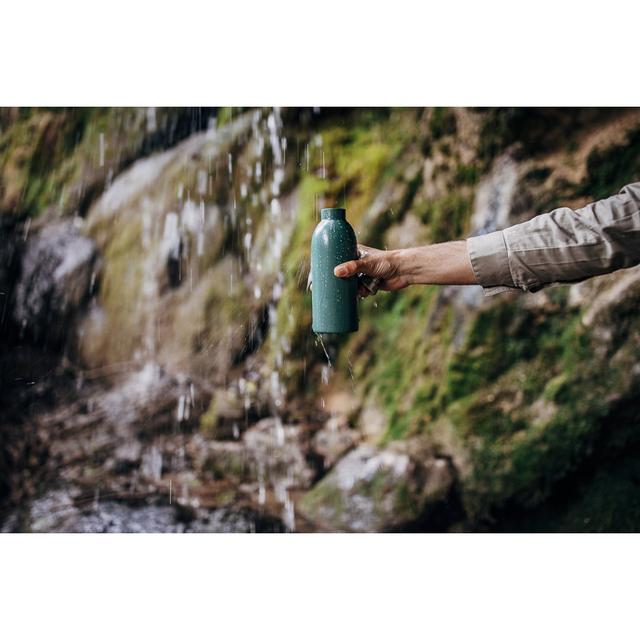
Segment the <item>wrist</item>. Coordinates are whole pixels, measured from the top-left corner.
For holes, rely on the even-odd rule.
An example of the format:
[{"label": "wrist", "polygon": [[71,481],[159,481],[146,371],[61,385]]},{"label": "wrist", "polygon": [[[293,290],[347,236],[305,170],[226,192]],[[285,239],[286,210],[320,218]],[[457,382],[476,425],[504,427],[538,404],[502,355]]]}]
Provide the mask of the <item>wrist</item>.
[{"label": "wrist", "polygon": [[420,255],[425,247],[418,247],[416,248],[410,248],[393,250],[389,251],[389,260],[394,269],[394,275],[405,280],[407,285],[422,283],[422,271],[424,267],[424,256]]},{"label": "wrist", "polygon": [[395,277],[397,276],[404,277],[406,274],[406,249],[396,249],[394,250],[387,250],[387,259],[392,268],[392,273],[391,277]]}]

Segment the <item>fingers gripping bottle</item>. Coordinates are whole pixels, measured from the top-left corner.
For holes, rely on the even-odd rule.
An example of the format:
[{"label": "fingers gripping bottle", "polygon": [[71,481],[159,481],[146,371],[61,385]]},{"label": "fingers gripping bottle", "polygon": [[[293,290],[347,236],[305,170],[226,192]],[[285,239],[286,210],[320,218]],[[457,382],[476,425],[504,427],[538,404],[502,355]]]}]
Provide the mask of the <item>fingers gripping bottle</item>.
[{"label": "fingers gripping bottle", "polygon": [[358,258],[358,253],[355,233],[346,219],[345,209],[337,208],[326,208],[321,210],[321,220],[313,233],[311,247],[312,307],[312,330],[317,333],[344,333],[358,331],[357,286],[357,275],[345,279],[334,276],[333,270],[338,264]]}]

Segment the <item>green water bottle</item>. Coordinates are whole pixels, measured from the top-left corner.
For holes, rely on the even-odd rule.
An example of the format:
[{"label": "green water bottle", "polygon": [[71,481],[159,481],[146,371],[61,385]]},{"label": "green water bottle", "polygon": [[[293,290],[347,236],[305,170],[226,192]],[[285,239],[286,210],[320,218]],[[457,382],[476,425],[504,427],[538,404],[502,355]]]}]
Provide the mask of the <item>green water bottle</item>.
[{"label": "green water bottle", "polygon": [[326,208],[321,210],[321,220],[313,233],[311,247],[312,313],[312,330],[317,333],[344,333],[358,331],[357,286],[357,277],[339,278],[334,275],[334,269],[338,264],[358,258],[358,253],[355,233],[346,219],[345,208]]}]

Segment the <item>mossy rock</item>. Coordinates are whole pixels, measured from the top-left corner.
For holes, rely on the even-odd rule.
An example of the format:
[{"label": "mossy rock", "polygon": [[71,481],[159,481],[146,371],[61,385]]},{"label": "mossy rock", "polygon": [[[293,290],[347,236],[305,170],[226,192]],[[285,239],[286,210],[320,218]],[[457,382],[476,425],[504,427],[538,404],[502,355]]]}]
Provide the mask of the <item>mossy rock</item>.
[{"label": "mossy rock", "polygon": [[447,463],[442,460],[424,460],[419,462],[403,451],[391,448],[380,450],[370,445],[361,445],[339,461],[332,471],[308,492],[298,505],[303,515],[325,530],[362,532],[387,531],[405,527],[420,517],[427,506],[445,498],[451,486],[452,479]]}]

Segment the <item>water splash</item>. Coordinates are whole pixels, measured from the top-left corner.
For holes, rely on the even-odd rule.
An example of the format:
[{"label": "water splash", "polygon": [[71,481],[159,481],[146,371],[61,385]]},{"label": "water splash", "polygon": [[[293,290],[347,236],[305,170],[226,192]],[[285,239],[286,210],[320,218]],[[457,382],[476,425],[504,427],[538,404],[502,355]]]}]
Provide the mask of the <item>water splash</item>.
[{"label": "water splash", "polygon": [[319,343],[323,350],[325,356],[327,360],[328,366],[330,368],[332,367],[332,363],[328,351],[326,347],[321,333],[315,333],[317,339],[315,344]]}]

